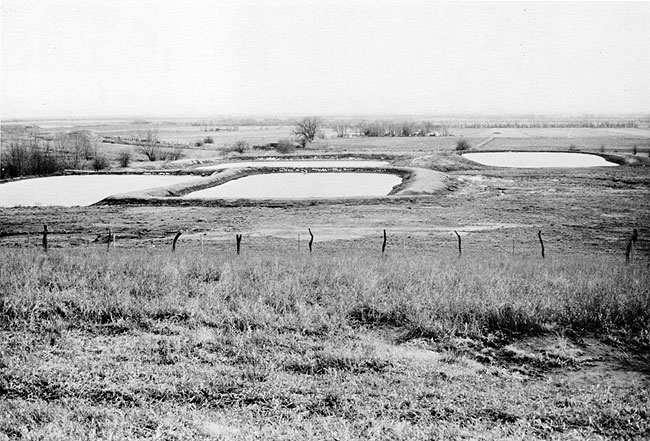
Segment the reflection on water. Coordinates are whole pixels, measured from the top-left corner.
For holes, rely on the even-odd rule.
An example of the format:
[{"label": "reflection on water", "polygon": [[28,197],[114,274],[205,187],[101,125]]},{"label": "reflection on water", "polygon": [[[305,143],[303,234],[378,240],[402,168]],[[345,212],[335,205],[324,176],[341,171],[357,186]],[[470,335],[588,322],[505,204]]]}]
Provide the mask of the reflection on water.
[{"label": "reflection on water", "polygon": [[197,170],[219,170],[231,168],[246,167],[376,167],[387,166],[389,162],[381,161],[353,160],[269,160],[265,161],[235,162],[218,164],[210,166],[199,167]]},{"label": "reflection on water", "polygon": [[201,179],[196,176],[140,175],[78,175],[74,176],[62,176],[28,179],[0,184],[0,206],[4,207],[23,206],[87,206],[99,201],[106,197],[116,194],[172,185],[192,180]]},{"label": "reflection on water", "polygon": [[604,166],[616,166],[617,164],[609,162],[600,156],[588,154],[555,152],[482,152],[480,153],[468,153],[461,155],[465,158],[484,165],[503,167],[530,168],[574,168]]},{"label": "reflection on water", "polygon": [[385,196],[391,191],[393,187],[401,182],[401,178],[393,174],[371,173],[279,173],[273,174],[254,175],[227,182],[221,185],[188,194],[184,198],[274,198],[287,199],[310,198],[351,197],[364,196]]}]

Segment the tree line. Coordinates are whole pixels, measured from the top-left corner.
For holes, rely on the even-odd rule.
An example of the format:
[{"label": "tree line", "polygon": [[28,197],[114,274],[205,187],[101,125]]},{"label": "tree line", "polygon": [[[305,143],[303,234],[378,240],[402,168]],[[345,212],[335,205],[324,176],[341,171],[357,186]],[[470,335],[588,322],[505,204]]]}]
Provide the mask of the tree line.
[{"label": "tree line", "polygon": [[556,120],[467,120],[459,119],[442,122],[429,120],[416,121],[406,120],[368,120],[345,122],[330,122],[331,128],[336,131],[338,137],[352,137],[356,136],[377,137],[446,136],[450,135],[449,129],[468,128],[489,129],[510,128],[636,128],[640,125],[634,120],[580,120],[576,119]]},{"label": "tree line", "polygon": [[432,121],[405,121],[383,120],[374,120],[372,121],[362,121],[354,123],[336,123],[332,124],[332,128],[336,131],[338,137],[346,137],[361,136],[372,137],[395,136],[399,137],[422,136],[449,136],[449,125],[445,124],[436,123]]}]

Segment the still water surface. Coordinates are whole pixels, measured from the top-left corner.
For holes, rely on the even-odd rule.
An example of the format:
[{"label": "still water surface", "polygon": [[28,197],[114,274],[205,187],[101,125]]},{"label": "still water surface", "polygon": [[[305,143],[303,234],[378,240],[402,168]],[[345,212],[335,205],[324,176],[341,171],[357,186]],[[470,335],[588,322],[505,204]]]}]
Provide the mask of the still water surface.
[{"label": "still water surface", "polygon": [[556,152],[481,152],[479,153],[468,153],[461,155],[465,158],[484,165],[503,167],[528,168],[575,168],[605,166],[617,166],[617,164],[610,162],[599,156],[588,154]]},{"label": "still water surface", "polygon": [[385,196],[391,191],[393,187],[401,183],[401,178],[396,175],[379,173],[278,173],[272,174],[253,175],[230,181],[220,185],[188,194],[183,197],[188,199],[203,198],[247,198],[251,199],[262,198],[295,199],[306,198],[360,197],[367,196]]},{"label": "still water surface", "polygon": [[106,197],[116,194],[172,185],[201,178],[194,176],[141,175],[77,175],[73,176],[62,176],[28,179],[0,184],[0,207],[29,206],[87,206],[99,201]]}]

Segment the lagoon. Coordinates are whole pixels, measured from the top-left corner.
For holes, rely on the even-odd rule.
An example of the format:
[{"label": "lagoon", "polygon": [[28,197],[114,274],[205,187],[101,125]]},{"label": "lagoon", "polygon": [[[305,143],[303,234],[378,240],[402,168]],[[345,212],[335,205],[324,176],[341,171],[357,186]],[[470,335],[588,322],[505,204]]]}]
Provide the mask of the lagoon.
[{"label": "lagoon", "polygon": [[578,153],[552,152],[480,152],[478,153],[468,153],[461,155],[465,158],[484,165],[500,167],[527,168],[576,168],[606,166],[617,166],[617,164],[608,161],[598,155]]},{"label": "lagoon", "polygon": [[383,173],[273,173],[247,176],[213,187],[188,194],[182,197],[186,199],[219,198],[229,199],[233,198],[260,199],[290,199],[385,196],[389,194],[393,187],[401,183],[401,179],[398,175]]},{"label": "lagoon", "polygon": [[109,196],[116,194],[172,185],[202,178],[192,175],[179,176],[171,175],[74,175],[70,176],[60,176],[26,179],[0,184],[0,207],[31,206],[88,206]]}]

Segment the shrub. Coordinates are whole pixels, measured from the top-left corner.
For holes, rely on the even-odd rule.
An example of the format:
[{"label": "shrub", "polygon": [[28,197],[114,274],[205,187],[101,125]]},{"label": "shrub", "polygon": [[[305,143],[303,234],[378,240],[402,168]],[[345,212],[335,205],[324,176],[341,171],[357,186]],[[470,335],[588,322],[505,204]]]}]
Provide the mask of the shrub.
[{"label": "shrub", "polygon": [[212,144],[214,143],[214,139],[212,137],[208,136],[209,137],[204,138],[203,142],[206,144]]},{"label": "shrub", "polygon": [[199,140],[197,141],[196,141],[195,145],[196,147],[200,147],[203,146],[203,141]]},{"label": "shrub", "polygon": [[248,142],[244,141],[238,141],[233,144],[231,151],[237,152],[241,154],[242,154],[250,150],[250,146]]},{"label": "shrub", "polygon": [[177,147],[172,150],[167,150],[163,152],[164,158],[161,159],[168,161],[173,161],[178,160],[183,158],[184,156],[180,147]]},{"label": "shrub", "polygon": [[569,151],[573,151],[577,150],[577,149],[576,145],[572,143],[571,145],[570,143],[569,150]]},{"label": "shrub", "polygon": [[468,141],[464,138],[461,137],[457,142],[456,147],[456,151],[463,151],[468,150],[472,147],[471,146]]},{"label": "shrub", "polygon": [[295,147],[294,143],[287,139],[283,140],[280,140],[277,145],[276,150],[278,152],[284,154],[289,154],[295,152],[296,147]]},{"label": "shrub", "polygon": [[92,161],[92,166],[95,171],[97,171],[105,169],[109,167],[109,162],[106,156],[104,155],[96,154]]},{"label": "shrub", "polygon": [[132,158],[131,156],[131,152],[132,151],[125,149],[119,153],[118,158],[118,159],[120,166],[124,168],[129,166]]},{"label": "shrub", "polygon": [[7,148],[3,145],[1,162],[2,168],[0,175],[2,178],[23,176],[38,175],[45,176],[58,173],[64,170],[68,164],[67,158],[64,152],[56,150],[34,138],[29,140],[25,139],[19,139],[7,141]]}]

